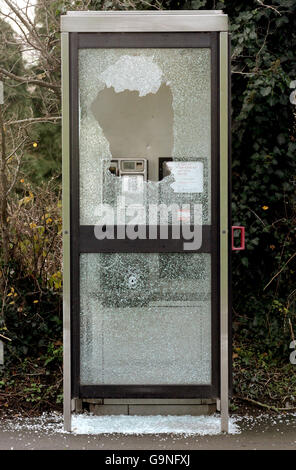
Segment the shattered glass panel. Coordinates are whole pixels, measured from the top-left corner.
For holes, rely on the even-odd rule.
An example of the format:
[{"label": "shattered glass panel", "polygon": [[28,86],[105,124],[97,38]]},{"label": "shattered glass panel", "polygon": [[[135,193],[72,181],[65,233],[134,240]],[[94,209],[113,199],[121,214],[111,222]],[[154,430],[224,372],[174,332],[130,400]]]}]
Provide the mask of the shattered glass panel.
[{"label": "shattered glass panel", "polygon": [[190,254],[190,261],[186,253],[166,254],[113,253],[103,254],[81,254],[81,381],[82,385],[107,384],[211,384],[211,331],[210,254]]},{"label": "shattered glass panel", "polygon": [[[120,224],[126,208],[139,211],[144,208],[140,223],[147,223],[152,211],[150,205],[202,205],[202,224],[211,225],[211,64],[210,49],[83,49],[79,51],[79,91],[80,115],[79,138],[80,168],[80,225],[93,225],[107,223],[101,207],[105,204],[114,209],[111,222]],[[81,357],[81,384],[211,384],[211,254],[184,253],[97,253],[81,255],[80,277],[81,317],[80,353]],[[186,220],[186,210],[181,209],[180,217]],[[124,169],[123,158],[128,162]]]},{"label": "shattered glass panel", "polygon": [[[122,176],[109,171],[112,160],[125,158],[129,159],[146,158],[148,170],[144,177],[141,205],[146,207],[145,218],[149,213],[148,204],[202,204],[202,224],[211,224],[210,190],[211,122],[211,49],[185,48],[187,49],[83,49],[79,51],[80,138],[80,225],[92,225],[104,223],[99,206],[106,203],[115,209],[121,205],[118,198],[125,196],[122,187]],[[180,192],[174,186],[174,178],[173,173],[161,179],[162,164],[161,159],[168,159],[177,162],[201,162],[203,170],[203,190]],[[116,223],[118,215],[114,209]]]}]

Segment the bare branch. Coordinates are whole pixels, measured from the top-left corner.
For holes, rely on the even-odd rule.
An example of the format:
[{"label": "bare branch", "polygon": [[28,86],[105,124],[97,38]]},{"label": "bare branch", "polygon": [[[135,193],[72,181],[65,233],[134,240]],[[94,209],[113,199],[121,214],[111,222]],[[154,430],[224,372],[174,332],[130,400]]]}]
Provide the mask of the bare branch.
[{"label": "bare branch", "polygon": [[255,216],[263,225],[264,226],[266,225],[262,219],[254,212],[256,211],[254,211],[250,208],[248,206],[248,208]]},{"label": "bare branch", "polygon": [[49,61],[52,62],[53,59],[48,52],[39,38],[34,26],[29,18],[29,17],[22,15],[16,5],[15,5],[9,0],[4,0],[5,2],[14,13],[19,19],[28,31],[33,37],[40,48]]},{"label": "bare branch", "polygon": [[[27,137],[22,141],[21,141],[19,145],[6,157],[6,161],[8,161],[10,157],[14,155],[19,149],[28,139],[28,137]],[[4,125],[6,125],[5,122]]]},{"label": "bare branch", "polygon": [[26,43],[27,43],[32,46],[32,48],[35,50],[39,50],[37,51],[42,52],[42,49],[35,44],[32,43],[29,39],[28,35],[17,19],[12,16],[11,17],[11,13],[7,14],[0,10],[0,14],[4,17],[9,19],[15,23],[22,33],[25,39]]},{"label": "bare branch", "polygon": [[277,14],[281,16],[281,13],[274,7],[269,5],[265,5],[261,0],[257,0],[257,4],[258,3],[263,7],[270,9],[271,9],[277,13]]},{"label": "bare branch", "polygon": [[256,72],[249,72],[235,71],[231,71],[232,74],[237,74],[250,76],[255,75],[258,73]]},{"label": "bare branch", "polygon": [[34,118],[29,118],[21,120],[18,120],[9,122],[9,121],[4,124],[8,126],[11,125],[25,123],[47,122],[56,123],[55,121],[60,120],[61,120],[61,116],[50,116],[46,117]]},{"label": "bare branch", "polygon": [[32,77],[26,77],[18,76],[0,67],[0,74],[2,74],[16,81],[24,83],[28,83],[37,85],[43,87],[55,90],[60,90],[60,85],[58,84],[46,82],[39,80],[37,80]]},{"label": "bare branch", "polygon": [[261,47],[257,53],[256,56],[255,62],[256,66],[256,70],[258,70],[259,66],[258,67],[259,61],[259,59],[260,55],[266,44],[267,39],[269,34],[270,25],[270,21],[268,21],[267,30],[264,38],[263,43]]},{"label": "bare branch", "polygon": [[13,341],[11,339],[1,334],[0,333],[0,337],[9,341]]},{"label": "bare branch", "polygon": [[283,266],[278,273],[276,273],[264,288],[263,290],[265,290],[271,283],[283,270],[290,261],[296,256],[296,251],[288,260]]},{"label": "bare branch", "polygon": [[15,169],[14,175],[11,183],[7,191],[6,195],[8,196],[8,195],[13,188],[14,188],[18,174],[19,174],[20,166],[23,154],[21,154],[18,159],[17,161],[17,165]]}]

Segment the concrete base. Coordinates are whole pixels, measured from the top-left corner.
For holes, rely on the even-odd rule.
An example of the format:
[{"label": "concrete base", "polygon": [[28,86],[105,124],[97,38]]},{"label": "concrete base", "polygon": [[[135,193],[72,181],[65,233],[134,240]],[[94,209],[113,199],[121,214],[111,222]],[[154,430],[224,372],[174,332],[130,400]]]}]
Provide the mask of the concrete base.
[{"label": "concrete base", "polygon": [[190,415],[194,416],[214,414],[217,410],[217,405],[216,400],[210,399],[84,399],[82,400],[75,400],[77,403],[74,410],[78,413],[86,409],[95,415],[142,415]]}]

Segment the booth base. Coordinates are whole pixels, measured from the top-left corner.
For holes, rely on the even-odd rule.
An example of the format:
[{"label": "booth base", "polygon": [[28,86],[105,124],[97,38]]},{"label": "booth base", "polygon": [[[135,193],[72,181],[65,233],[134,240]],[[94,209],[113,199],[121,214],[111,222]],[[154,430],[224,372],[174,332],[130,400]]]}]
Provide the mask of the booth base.
[{"label": "booth base", "polygon": [[73,404],[73,410],[77,413],[85,411],[88,411],[97,416],[104,415],[139,415],[143,416],[156,415],[193,415],[191,416],[207,415],[214,414],[217,410],[217,402],[213,399],[82,399],[84,400],[76,399]]}]

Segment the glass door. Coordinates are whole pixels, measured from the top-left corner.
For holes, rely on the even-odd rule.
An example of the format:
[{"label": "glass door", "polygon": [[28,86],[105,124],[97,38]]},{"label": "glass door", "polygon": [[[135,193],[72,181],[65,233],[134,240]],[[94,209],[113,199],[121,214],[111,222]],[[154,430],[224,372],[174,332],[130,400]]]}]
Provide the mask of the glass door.
[{"label": "glass door", "polygon": [[72,289],[75,293],[74,323],[80,332],[74,339],[74,376],[79,379],[79,396],[137,397],[186,396],[215,396],[217,385],[218,312],[217,307],[218,288],[217,275],[218,218],[217,213],[218,184],[217,165],[217,43],[217,34],[157,33],[151,43],[151,35],[145,33],[107,34],[108,47],[104,47],[104,33],[99,41],[95,35],[76,35],[72,40],[72,59],[77,63],[77,79],[72,86],[72,112],[77,113],[76,124],[79,131],[77,142],[72,141],[72,223],[77,234],[72,245],[73,262],[80,275],[73,277]]}]

